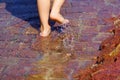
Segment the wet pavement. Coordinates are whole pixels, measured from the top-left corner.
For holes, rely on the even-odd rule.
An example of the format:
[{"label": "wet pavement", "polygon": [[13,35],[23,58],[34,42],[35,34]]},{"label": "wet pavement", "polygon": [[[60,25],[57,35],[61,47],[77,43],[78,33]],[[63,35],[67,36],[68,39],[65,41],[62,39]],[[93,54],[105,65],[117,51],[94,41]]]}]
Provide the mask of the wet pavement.
[{"label": "wet pavement", "polygon": [[[53,21],[49,21],[52,27],[52,32],[50,36],[45,38],[39,36],[39,24],[40,26],[39,19],[36,5],[36,1],[29,0],[30,3],[28,4],[28,0],[21,1],[15,0],[1,0],[0,3],[0,59],[0,80],[120,80],[119,67],[112,67],[112,69],[114,73],[119,73],[115,76],[111,76],[115,78],[113,78],[102,76],[104,77],[100,78],[101,74],[99,74],[100,71],[104,73],[103,75],[107,74],[112,75],[112,73],[103,66],[100,65],[105,65],[105,64],[100,64],[104,61],[103,58],[104,58],[101,51],[102,48],[103,50],[103,46],[101,47],[105,40],[111,40],[115,38],[110,38],[115,35],[109,31],[115,27],[115,20],[117,24],[119,21],[118,17],[120,12],[120,0],[66,0],[66,1],[61,10],[61,12],[64,16],[70,20],[70,24],[66,25],[55,24]],[[86,70],[91,71],[87,68],[92,68],[92,69],[97,66],[95,65],[99,63],[101,68],[93,70],[94,74],[93,74],[91,79],[91,75],[86,78],[81,76],[86,76],[87,72]],[[108,52],[110,53],[115,47],[118,47],[110,54],[113,55],[117,49],[117,53],[119,53],[119,36],[117,36],[118,41],[116,46],[109,47],[112,49]],[[102,56],[103,57],[99,59],[97,56]],[[107,67],[111,65],[106,63]],[[113,64],[117,66],[117,63],[119,62]],[[114,60],[116,61],[116,59],[114,56]],[[117,60],[120,61],[118,57]],[[105,51],[103,52],[107,54]]]}]

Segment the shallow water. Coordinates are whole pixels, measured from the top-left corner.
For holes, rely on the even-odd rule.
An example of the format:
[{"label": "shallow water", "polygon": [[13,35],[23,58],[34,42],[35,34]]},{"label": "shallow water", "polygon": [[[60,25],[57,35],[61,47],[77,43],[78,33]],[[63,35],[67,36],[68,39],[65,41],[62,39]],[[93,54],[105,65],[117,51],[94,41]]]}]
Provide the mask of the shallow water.
[{"label": "shallow water", "polygon": [[[111,22],[107,24],[103,18],[104,17],[105,19],[115,13],[119,13],[117,12],[120,10],[114,9],[118,7],[111,5],[113,3],[107,4],[108,0],[105,5],[102,0],[98,0],[98,2],[94,0],[92,2],[89,0],[85,1],[81,0],[80,7],[81,5],[81,10],[83,10],[83,12],[76,12],[77,14],[73,12],[65,13],[70,19],[72,24],[68,25],[59,25],[59,27],[52,28],[52,32],[50,36],[45,38],[40,37],[39,34],[39,29],[38,29],[40,24],[36,6],[36,1],[28,0],[21,1],[15,0],[1,0],[0,2],[2,2],[3,3],[1,8],[0,15],[1,19],[0,24],[1,31],[0,32],[0,45],[2,45],[0,49],[0,56],[3,57],[1,60],[2,68],[4,69],[3,67],[7,65],[7,68],[5,67],[5,72],[4,70],[2,74],[5,76],[2,76],[2,80],[7,80],[7,78],[12,77],[9,79],[13,80],[14,77],[19,80],[19,77],[25,78],[27,80],[75,80],[75,75],[86,68],[87,68],[91,67],[94,62],[95,64],[96,55],[98,55],[99,49],[99,47],[102,41],[106,38],[112,35],[111,33],[105,31],[109,29],[110,29]],[[118,10],[110,14],[110,11],[108,11],[110,7],[109,6],[115,7],[111,9],[113,9]],[[10,57],[10,60],[4,59],[4,56],[5,57]],[[101,9],[105,6],[105,11]],[[108,13],[109,15],[105,14],[103,13]],[[89,5],[85,6],[89,3]],[[103,6],[100,5],[102,4]],[[86,9],[83,8],[88,8]]]},{"label": "shallow water", "polygon": [[[59,34],[55,32],[51,32],[53,33],[48,37],[44,38],[40,37],[39,36],[33,44],[32,46],[34,50],[41,51],[42,51],[43,57],[34,64],[35,66],[34,68],[39,72],[40,70],[40,73],[34,75],[30,75],[30,77],[28,77],[28,80],[31,80],[35,78],[37,80],[37,79],[46,80],[72,80],[74,79],[73,76],[79,69],[84,69],[94,61],[93,59],[94,57],[92,55],[88,57],[88,54],[85,54],[78,52],[83,49],[75,49],[80,39],[80,35],[81,36],[79,31],[77,32],[76,30],[79,30],[79,28],[80,27],[76,27],[72,28],[69,26],[65,26],[64,24],[64,30]],[[77,29],[75,30],[73,29]]]}]

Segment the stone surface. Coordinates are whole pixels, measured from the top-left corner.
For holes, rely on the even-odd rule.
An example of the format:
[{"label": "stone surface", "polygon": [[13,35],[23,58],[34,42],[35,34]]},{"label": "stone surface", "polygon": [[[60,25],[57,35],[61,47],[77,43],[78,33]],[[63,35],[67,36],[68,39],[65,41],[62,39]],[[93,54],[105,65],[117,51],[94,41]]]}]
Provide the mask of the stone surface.
[{"label": "stone surface", "polygon": [[[115,51],[119,52],[119,46],[118,46],[120,38],[119,39],[120,33],[119,25],[120,21],[119,19],[120,7],[120,0],[66,0],[61,10],[61,12],[64,16],[70,20],[70,25],[65,25],[55,24],[51,20],[50,23],[52,26],[52,32],[50,36],[45,38],[39,36],[39,29],[40,23],[37,8],[36,0],[23,0],[25,1],[19,0],[0,0],[0,57],[0,80],[112,80],[120,80],[119,67],[119,59],[120,57],[118,53],[115,53]],[[115,57],[112,57],[112,61],[116,61],[116,63],[108,62],[111,58],[104,56],[100,50],[103,50],[105,54],[112,52],[109,54]],[[107,59],[104,64],[100,64],[105,61],[103,58]],[[91,69],[87,69],[92,67],[93,73],[91,73]],[[97,69],[95,67],[101,65]],[[109,48],[109,51],[104,50]],[[101,56],[98,59],[97,56]],[[106,66],[109,66],[108,70]],[[97,65],[94,63],[98,63]],[[115,66],[110,65],[116,65]],[[110,74],[105,74],[108,73]],[[29,1],[29,5],[28,2]]]},{"label": "stone surface", "polygon": [[[118,16],[115,20],[112,21],[117,23],[114,25],[114,29],[112,30],[114,34],[113,35],[113,36],[106,38],[108,39],[103,40],[101,44],[99,49],[100,51],[99,55],[100,54],[97,58],[96,56],[96,63],[92,65],[92,66],[87,69],[86,68],[83,72],[79,71],[80,72],[78,76],[77,74],[77,79],[82,80],[88,79],[91,80],[119,80],[120,78],[119,79],[120,73],[119,74],[120,70],[120,64],[119,66],[120,56],[119,58],[120,54],[119,55],[120,51],[120,36],[119,32],[120,34],[119,26],[120,23],[119,22],[119,20],[118,21],[117,18],[120,19],[119,18]],[[115,25],[117,24],[118,24],[118,25]]]}]

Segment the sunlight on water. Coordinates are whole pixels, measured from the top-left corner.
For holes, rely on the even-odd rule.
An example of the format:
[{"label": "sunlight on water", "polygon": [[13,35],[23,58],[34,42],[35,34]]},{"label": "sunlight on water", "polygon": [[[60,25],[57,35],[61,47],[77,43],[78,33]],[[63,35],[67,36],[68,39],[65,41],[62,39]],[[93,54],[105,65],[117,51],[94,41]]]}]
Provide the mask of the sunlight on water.
[{"label": "sunlight on water", "polygon": [[[35,42],[34,42],[32,46],[34,50],[41,51],[42,51],[43,56],[41,60],[40,58],[34,65],[35,65],[34,71],[35,70],[39,73],[37,74],[31,75],[26,79],[29,80],[34,80],[32,79],[37,80],[68,80],[66,79],[72,80],[73,77],[70,75],[74,75],[73,74],[79,67],[80,66],[86,64],[87,59],[85,62],[84,59],[82,59],[75,65],[73,65],[73,70],[71,66],[70,71],[68,68],[67,70],[68,64],[69,66],[72,60],[73,62],[75,58],[76,60],[74,61],[76,61],[78,57],[74,54],[76,54],[76,51],[74,50],[76,43],[79,41],[80,37],[80,27],[76,27],[72,28],[73,27],[64,25],[64,30],[63,28],[62,33],[59,33],[59,34],[55,32],[53,32],[53,34],[48,37],[44,38],[38,37]],[[91,59],[87,60],[90,61],[91,61]],[[77,64],[78,66],[78,67],[76,66]],[[77,68],[74,68],[75,67]]]},{"label": "sunlight on water", "polygon": [[[37,73],[29,75],[26,79],[27,80],[75,80],[75,75],[78,74],[81,75],[79,77],[83,74],[84,77],[84,73],[81,72],[86,68],[90,67],[92,70],[95,66],[96,68],[96,63],[94,66],[94,62],[97,58],[98,57],[90,56],[88,54],[93,55],[95,54],[90,54],[89,52],[95,51],[96,50],[92,47],[90,47],[94,45],[89,45],[89,43],[83,39],[82,41],[82,36],[84,35],[88,35],[87,37],[85,36],[85,39],[90,40],[89,38],[89,33],[91,33],[91,31],[87,33],[83,34],[82,33],[83,28],[80,26],[83,26],[81,21],[80,23],[81,25],[78,25],[78,27],[73,27],[65,25],[64,24],[63,28],[60,28],[62,32],[60,33],[58,33],[55,31],[54,30],[50,36],[45,38],[39,37],[37,37],[36,41],[33,43],[32,48],[35,50],[42,52],[42,58],[40,58],[33,64],[34,66],[33,71],[36,71]],[[119,45],[108,55],[113,57],[116,56],[120,51],[120,45]],[[119,21],[118,19],[115,23],[114,21],[114,25],[116,25],[116,27],[119,27]],[[89,54],[80,52],[78,52],[84,50],[84,52],[88,50],[88,53]],[[82,45],[81,45],[82,43],[83,40],[83,43],[87,43]],[[78,71],[81,71],[79,74]],[[90,78],[88,75],[87,78]],[[81,46],[76,46],[79,45]],[[76,49],[77,48],[79,49]]]}]

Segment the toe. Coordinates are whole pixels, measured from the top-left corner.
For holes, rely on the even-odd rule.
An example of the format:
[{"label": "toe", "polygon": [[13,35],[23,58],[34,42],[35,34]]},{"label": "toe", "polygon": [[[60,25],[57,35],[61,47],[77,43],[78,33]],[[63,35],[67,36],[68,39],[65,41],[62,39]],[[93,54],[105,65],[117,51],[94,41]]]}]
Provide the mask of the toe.
[{"label": "toe", "polygon": [[68,24],[69,22],[69,20],[67,19],[65,19],[62,24]]}]

